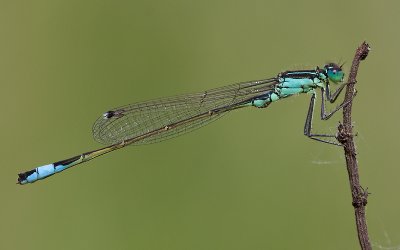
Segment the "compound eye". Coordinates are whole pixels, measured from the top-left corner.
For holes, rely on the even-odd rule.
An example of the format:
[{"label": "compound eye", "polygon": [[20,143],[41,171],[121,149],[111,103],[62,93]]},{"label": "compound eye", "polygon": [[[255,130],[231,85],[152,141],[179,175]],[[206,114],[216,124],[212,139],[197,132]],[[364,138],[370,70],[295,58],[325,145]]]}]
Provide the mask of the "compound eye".
[{"label": "compound eye", "polygon": [[344,77],[344,73],[341,67],[341,66],[338,65],[334,63],[330,63],[324,66],[326,74],[331,81],[335,83],[342,82]]}]

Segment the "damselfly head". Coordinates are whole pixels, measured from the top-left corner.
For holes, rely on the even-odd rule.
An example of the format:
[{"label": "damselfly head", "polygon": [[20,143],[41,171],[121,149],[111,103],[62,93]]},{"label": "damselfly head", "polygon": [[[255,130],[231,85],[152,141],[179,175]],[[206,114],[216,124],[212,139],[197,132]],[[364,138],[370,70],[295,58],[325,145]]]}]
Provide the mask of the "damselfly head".
[{"label": "damselfly head", "polygon": [[330,63],[324,66],[325,72],[327,76],[329,79],[330,80],[335,83],[342,82],[344,78],[344,73],[341,67],[341,66],[338,65],[334,63]]}]

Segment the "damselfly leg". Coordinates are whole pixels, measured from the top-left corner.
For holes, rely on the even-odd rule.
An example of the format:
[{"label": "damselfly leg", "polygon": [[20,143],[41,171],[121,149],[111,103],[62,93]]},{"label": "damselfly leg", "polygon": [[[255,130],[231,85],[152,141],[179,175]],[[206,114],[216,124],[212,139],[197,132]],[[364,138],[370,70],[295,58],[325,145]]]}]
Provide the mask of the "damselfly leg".
[{"label": "damselfly leg", "polygon": [[[355,97],[356,93],[353,96],[349,101],[343,102],[339,105],[332,111],[326,114],[326,101],[327,99],[330,103],[334,103],[344,88],[348,83],[341,85],[332,95],[330,91],[329,84],[327,84],[325,90],[321,88],[321,111],[320,116],[321,120],[328,120],[338,111],[349,104],[353,99]],[[328,134],[314,134],[312,131],[312,122],[316,95],[315,91],[312,95],[304,127],[304,134],[311,139],[321,142],[330,144],[338,146],[342,146],[343,145],[335,141],[324,139],[325,138],[334,138],[336,141],[336,135]]]}]

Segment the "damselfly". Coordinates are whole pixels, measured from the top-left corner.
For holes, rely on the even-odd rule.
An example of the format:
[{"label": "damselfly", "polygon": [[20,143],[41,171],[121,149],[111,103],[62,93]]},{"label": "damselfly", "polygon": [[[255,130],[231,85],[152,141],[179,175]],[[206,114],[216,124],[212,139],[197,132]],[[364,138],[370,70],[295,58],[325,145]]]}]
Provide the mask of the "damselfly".
[{"label": "damselfly", "polygon": [[328,120],[334,113],[348,103],[343,103],[335,108],[332,112],[325,113],[326,99],[333,104],[346,84],[342,84],[334,93],[330,92],[330,82],[337,83],[343,82],[344,73],[340,65],[329,63],[323,67],[310,70],[286,71],[279,74],[275,77],[261,80],[238,83],[198,93],[162,98],[149,101],[136,103],[113,109],[104,113],[93,125],[93,135],[95,140],[108,146],[92,151],[81,154],[71,158],[46,165],[19,174],[18,183],[23,184],[31,183],[48,177],[78,164],[86,162],[99,156],[124,147],[130,145],[148,144],[162,141],[191,131],[219,118],[228,112],[237,109],[247,107],[265,108],[273,102],[301,93],[308,93],[312,94],[304,128],[304,134],[311,139],[332,144],[339,145],[335,140],[335,135],[312,134],[312,121],[316,95],[316,89],[321,89],[321,120]]}]

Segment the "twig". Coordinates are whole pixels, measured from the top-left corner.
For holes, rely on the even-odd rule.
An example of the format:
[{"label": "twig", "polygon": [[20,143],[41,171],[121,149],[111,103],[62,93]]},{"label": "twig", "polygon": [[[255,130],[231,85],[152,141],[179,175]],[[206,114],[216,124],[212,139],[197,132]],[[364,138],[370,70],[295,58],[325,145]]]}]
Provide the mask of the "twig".
[{"label": "twig", "polygon": [[348,102],[350,103],[343,108],[343,123],[339,123],[337,138],[340,143],[344,146],[344,150],[348,173],[352,197],[352,202],[355,212],[355,216],[358,235],[360,245],[362,250],[368,250],[372,249],[369,239],[367,228],[365,213],[365,207],[367,204],[368,193],[367,189],[363,189],[360,185],[358,169],[358,165],[356,157],[357,153],[354,145],[351,116],[352,105],[351,101],[355,94],[354,86],[356,82],[356,78],[360,61],[366,58],[370,50],[369,46],[365,41],[357,48],[348,79],[348,83],[346,90],[345,98],[344,102]]}]

